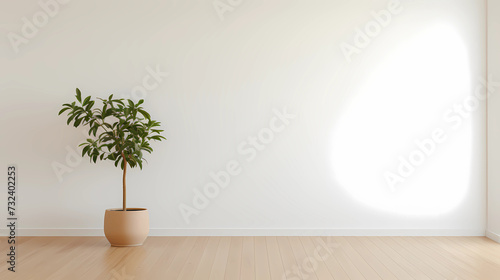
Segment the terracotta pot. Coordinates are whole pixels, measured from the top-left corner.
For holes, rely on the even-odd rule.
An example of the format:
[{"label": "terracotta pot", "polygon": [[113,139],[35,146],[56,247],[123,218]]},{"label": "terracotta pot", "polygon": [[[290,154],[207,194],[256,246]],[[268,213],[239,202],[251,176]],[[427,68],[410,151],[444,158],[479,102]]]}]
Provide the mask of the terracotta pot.
[{"label": "terracotta pot", "polygon": [[147,237],[149,232],[149,217],[147,209],[143,208],[128,208],[125,212],[121,207],[116,209],[107,209],[105,213],[104,224],[104,232],[106,237],[112,246],[141,246]]}]

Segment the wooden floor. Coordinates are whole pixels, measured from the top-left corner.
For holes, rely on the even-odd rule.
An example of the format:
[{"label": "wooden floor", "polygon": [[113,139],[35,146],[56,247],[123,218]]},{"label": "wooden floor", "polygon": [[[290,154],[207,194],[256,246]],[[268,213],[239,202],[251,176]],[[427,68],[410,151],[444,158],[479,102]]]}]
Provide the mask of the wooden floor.
[{"label": "wooden floor", "polygon": [[110,247],[103,237],[18,237],[18,260],[15,273],[7,271],[6,258],[7,239],[3,237],[0,241],[0,279],[45,280],[101,279],[105,280],[206,279],[253,279],[257,280],[274,279],[339,279],[397,280],[406,279],[462,279],[495,280],[500,279],[500,245],[484,237],[149,237],[143,247]]}]

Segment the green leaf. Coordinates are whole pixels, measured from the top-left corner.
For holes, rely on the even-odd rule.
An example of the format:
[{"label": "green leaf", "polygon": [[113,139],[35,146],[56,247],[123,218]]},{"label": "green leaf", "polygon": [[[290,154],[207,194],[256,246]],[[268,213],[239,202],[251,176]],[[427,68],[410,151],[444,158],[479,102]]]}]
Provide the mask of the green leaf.
[{"label": "green leaf", "polygon": [[60,115],[64,112],[69,109],[72,109],[70,107],[66,107],[66,108],[61,109],[58,114],[59,115]]},{"label": "green leaf", "polygon": [[138,110],[146,119],[151,120],[151,118],[150,114],[146,112],[146,111],[142,109],[138,109]]},{"label": "green leaf", "polygon": [[129,106],[129,107],[134,108],[134,102],[132,100],[128,99],[127,99]]},{"label": "green leaf", "polygon": [[69,117],[67,121],[67,124],[68,126],[75,117],[75,115],[73,115]]},{"label": "green leaf", "polygon": [[82,150],[82,157],[86,154],[90,147],[91,146],[87,146],[83,148],[85,149]]},{"label": "green leaf", "polygon": [[78,127],[83,119],[81,118],[76,118],[74,123],[74,127]]},{"label": "green leaf", "polygon": [[77,87],[76,90],[76,98],[81,104],[81,92]]},{"label": "green leaf", "polygon": [[86,111],[89,111],[93,106],[95,102],[96,101],[91,100],[87,105],[85,108]]},{"label": "green leaf", "polygon": [[83,102],[83,105],[86,105],[89,101],[91,97],[92,96],[89,96],[85,98]]}]

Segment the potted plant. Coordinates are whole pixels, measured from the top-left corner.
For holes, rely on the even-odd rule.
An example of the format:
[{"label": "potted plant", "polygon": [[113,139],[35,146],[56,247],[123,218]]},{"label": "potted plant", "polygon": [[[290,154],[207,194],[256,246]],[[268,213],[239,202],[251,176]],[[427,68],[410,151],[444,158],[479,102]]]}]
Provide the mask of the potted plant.
[{"label": "potted plant", "polygon": [[82,157],[86,155],[95,163],[99,160],[109,160],[114,161],[115,166],[120,166],[123,171],[123,203],[122,208],[105,210],[104,231],[106,237],[112,246],[140,246],[145,240],[149,232],[149,218],[147,208],[127,208],[126,201],[126,180],[127,166],[143,168],[143,151],[150,153],[154,150],[150,146],[150,140],[160,141],[166,138],[160,135],[163,130],[158,129],[160,122],[151,119],[150,114],[141,107],[142,99],[135,103],[131,100],[115,99],[110,95],[107,99],[97,98],[102,106],[98,108],[94,108],[96,101],[92,100],[90,96],[83,98],[79,89],[76,88],[76,101],[71,103],[63,104],[63,109],[60,110],[59,115],[67,111],[67,125],[72,123],[74,127],[87,126],[90,138],[79,146],[83,146]]}]

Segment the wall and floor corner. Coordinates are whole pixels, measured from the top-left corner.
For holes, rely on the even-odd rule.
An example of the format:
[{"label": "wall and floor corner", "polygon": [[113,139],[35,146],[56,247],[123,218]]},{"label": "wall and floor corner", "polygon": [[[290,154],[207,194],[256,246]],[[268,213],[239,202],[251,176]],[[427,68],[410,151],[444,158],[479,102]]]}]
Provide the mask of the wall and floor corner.
[{"label": "wall and floor corner", "polygon": [[[422,1],[289,1],[133,1],[72,1],[15,1],[0,8],[0,64],[1,120],[0,152],[1,180],[7,182],[5,166],[14,162],[19,170],[18,210],[20,235],[102,235],[103,210],[121,206],[121,171],[105,161],[95,166],[79,158],[77,146],[85,137],[80,131],[66,126],[64,118],[56,116],[61,105],[73,99],[75,86],[87,95],[145,98],[145,107],[164,125],[167,141],[157,144],[143,171],[132,170],[128,178],[128,206],[149,208],[152,235],[483,235],[486,230],[486,104],[485,99],[485,1],[468,0]],[[491,96],[489,115],[489,233],[499,233],[499,176],[492,171],[500,159],[495,157],[495,108],[500,102]],[[489,73],[495,77],[495,54],[490,51]],[[0,206],[6,204],[6,192],[0,191]],[[496,29],[495,18],[490,20],[490,35]],[[490,14],[500,9],[499,4],[490,4]],[[6,211],[0,211],[0,219],[6,221]],[[491,39],[490,50],[500,42]]]},{"label": "wall and floor corner", "polygon": [[[500,99],[498,96],[499,91],[497,89],[488,99],[488,191],[488,207],[487,236],[495,241],[500,242],[500,174],[499,170],[500,164],[500,110]],[[488,32],[487,36],[488,40],[488,59],[487,63],[488,67],[488,76],[492,77],[490,83],[490,87],[497,86],[500,79],[500,56],[497,50],[500,48],[500,20],[497,15],[500,13],[500,4],[496,1],[488,1],[487,17],[488,21]]]}]

